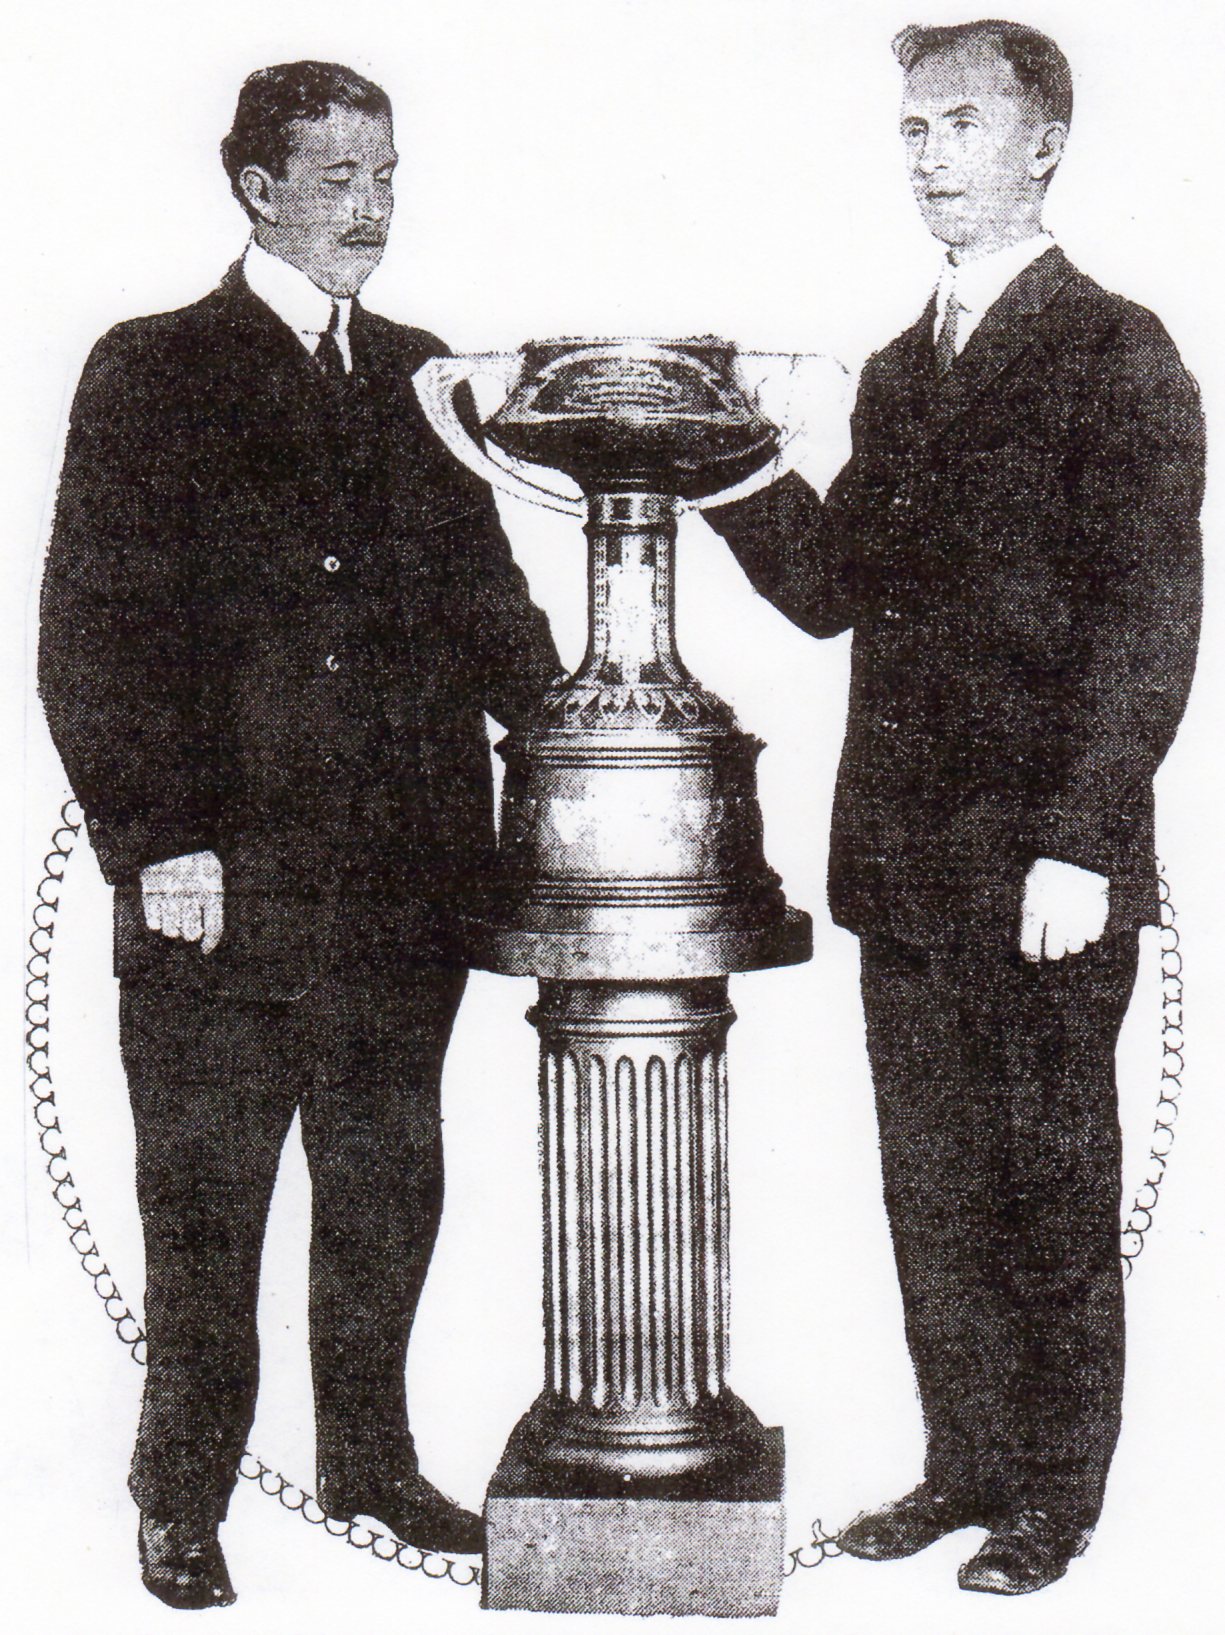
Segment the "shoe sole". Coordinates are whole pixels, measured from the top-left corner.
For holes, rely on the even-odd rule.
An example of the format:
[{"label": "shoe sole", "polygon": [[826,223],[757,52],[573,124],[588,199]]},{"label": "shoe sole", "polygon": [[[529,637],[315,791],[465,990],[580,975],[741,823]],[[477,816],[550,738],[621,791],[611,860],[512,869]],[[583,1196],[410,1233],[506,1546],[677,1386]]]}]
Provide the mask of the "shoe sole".
[{"label": "shoe sole", "polygon": [[960,1589],[974,1593],[985,1593],[1013,1597],[1037,1592],[1060,1580],[1065,1575],[1066,1569],[1039,1581],[1023,1585],[1010,1580],[997,1583],[970,1580],[958,1574],[958,1584]]}]

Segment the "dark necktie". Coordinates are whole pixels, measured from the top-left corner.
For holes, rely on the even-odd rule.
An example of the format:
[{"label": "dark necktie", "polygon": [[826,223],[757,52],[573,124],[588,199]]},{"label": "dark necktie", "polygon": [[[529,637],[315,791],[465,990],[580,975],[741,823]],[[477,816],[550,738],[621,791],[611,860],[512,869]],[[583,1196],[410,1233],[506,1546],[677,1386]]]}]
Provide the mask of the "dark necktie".
[{"label": "dark necktie", "polygon": [[937,373],[942,376],[946,374],[957,355],[956,344],[959,313],[964,309],[958,301],[954,292],[950,291],[943,318],[935,342],[935,357]]},{"label": "dark necktie", "polygon": [[334,384],[343,384],[348,378],[338,340],[339,314],[338,304],[333,300],[328,326],[321,335],[318,346],[314,354],[315,361],[323,374]]}]

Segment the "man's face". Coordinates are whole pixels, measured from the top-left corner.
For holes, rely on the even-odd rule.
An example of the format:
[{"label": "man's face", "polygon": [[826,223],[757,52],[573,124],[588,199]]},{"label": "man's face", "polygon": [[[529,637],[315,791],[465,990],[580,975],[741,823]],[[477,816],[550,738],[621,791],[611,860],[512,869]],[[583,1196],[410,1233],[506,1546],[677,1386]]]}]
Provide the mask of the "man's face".
[{"label": "man's face", "polygon": [[354,296],[382,258],[393,208],[393,173],[396,161],[390,118],[335,104],[324,119],[295,121],[292,127],[294,141],[282,178],[258,170],[263,189],[257,235],[265,248],[304,271],[316,285],[335,296]]},{"label": "man's face", "polygon": [[985,253],[1035,231],[1040,222],[1044,175],[1054,168],[1062,149],[1063,128],[1041,117],[1017,81],[1011,66],[989,42],[979,42],[929,54],[905,77],[901,121],[911,182],[924,220],[933,235],[961,254]]}]

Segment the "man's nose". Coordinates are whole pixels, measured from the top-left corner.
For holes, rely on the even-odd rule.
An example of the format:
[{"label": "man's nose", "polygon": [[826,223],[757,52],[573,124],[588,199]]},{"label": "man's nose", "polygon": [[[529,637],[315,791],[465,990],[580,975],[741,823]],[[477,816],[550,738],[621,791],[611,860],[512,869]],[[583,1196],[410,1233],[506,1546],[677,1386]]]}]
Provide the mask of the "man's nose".
[{"label": "man's nose", "polygon": [[938,142],[930,134],[923,138],[916,155],[915,167],[920,174],[929,176],[944,163]]},{"label": "man's nose", "polygon": [[921,175],[928,176],[947,165],[947,156],[946,145],[938,133],[929,131],[923,136],[916,155],[915,167]]},{"label": "man's nose", "polygon": [[377,184],[372,181],[357,190],[355,198],[355,214],[359,220],[376,222],[385,220],[389,214],[390,208],[388,201],[382,197]]}]

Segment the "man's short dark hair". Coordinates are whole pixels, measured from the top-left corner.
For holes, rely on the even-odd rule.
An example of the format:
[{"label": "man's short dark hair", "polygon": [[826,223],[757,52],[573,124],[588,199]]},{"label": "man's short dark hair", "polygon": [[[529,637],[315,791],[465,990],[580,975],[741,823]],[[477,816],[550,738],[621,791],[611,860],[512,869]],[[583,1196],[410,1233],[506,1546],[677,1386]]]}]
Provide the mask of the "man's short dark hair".
[{"label": "man's short dark hair", "polygon": [[277,178],[283,176],[292,145],[291,125],[296,120],[323,120],[333,106],[339,105],[391,118],[391,101],[380,87],[344,65],[315,61],[303,61],[266,67],[249,75],[240,91],[232,128],[221,144],[221,158],[236,198],[252,214],[238,182],[244,168],[255,163]]},{"label": "man's short dark hair", "polygon": [[910,72],[924,57],[966,43],[993,43],[1011,67],[1025,94],[1032,99],[1042,116],[1069,125],[1073,106],[1072,76],[1066,57],[1053,40],[1032,27],[1003,20],[984,20],[967,23],[929,26],[914,24],[903,29],[892,41],[894,54],[906,72]]}]

